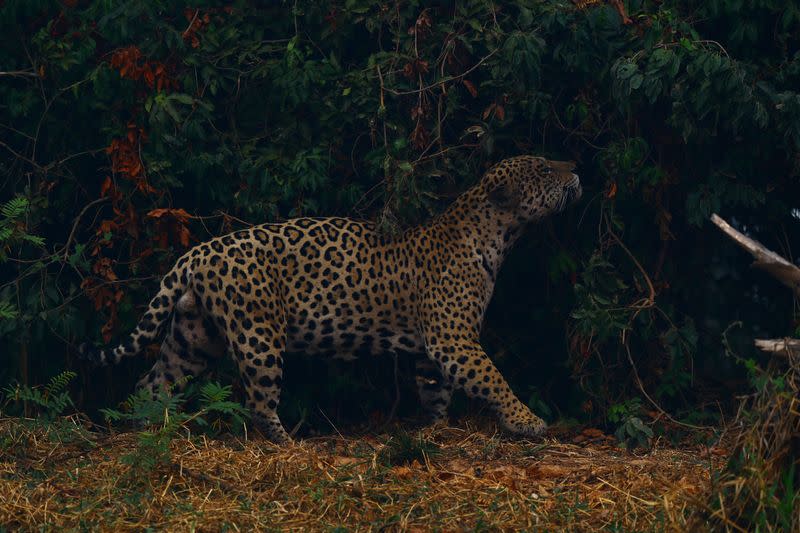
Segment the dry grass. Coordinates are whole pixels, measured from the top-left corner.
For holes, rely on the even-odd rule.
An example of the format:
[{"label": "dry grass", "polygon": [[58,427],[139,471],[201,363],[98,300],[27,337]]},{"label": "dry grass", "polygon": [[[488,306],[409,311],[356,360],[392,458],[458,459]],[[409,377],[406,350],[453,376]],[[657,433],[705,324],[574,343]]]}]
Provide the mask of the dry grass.
[{"label": "dry grass", "polygon": [[737,416],[731,429],[735,436],[731,460],[702,509],[690,521],[691,529],[698,531],[710,530],[732,532],[760,531],[765,532],[800,531],[800,353],[789,350],[783,358],[775,358],[766,371],[758,371],[762,383],[755,394],[743,399]]},{"label": "dry grass", "polygon": [[185,436],[172,442],[172,464],[146,473],[120,460],[138,445],[134,432],[108,436],[93,434],[69,444],[54,443],[40,433],[22,428],[18,420],[0,420],[0,435],[5,435],[5,456],[0,462],[0,529],[45,530],[91,529],[120,531],[150,528],[172,530],[332,530],[342,526],[350,531],[387,530],[429,531],[515,530],[640,531],[685,530],[692,502],[709,489],[711,472],[720,468],[723,454],[700,446],[673,448],[658,442],[650,452],[631,453],[614,446],[611,439],[594,429],[579,435],[553,434],[538,442],[504,438],[470,427],[431,427],[419,432],[426,449],[438,448],[418,461],[392,465],[386,435],[353,438],[315,438],[280,448],[262,440],[211,439]]}]

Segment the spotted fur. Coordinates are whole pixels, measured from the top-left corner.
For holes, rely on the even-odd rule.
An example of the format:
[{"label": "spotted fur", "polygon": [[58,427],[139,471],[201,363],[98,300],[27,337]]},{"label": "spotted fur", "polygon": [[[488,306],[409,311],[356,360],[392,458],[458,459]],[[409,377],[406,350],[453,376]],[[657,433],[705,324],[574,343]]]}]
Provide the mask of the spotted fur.
[{"label": "spotted fur", "polygon": [[417,365],[417,383],[423,403],[435,417],[444,417],[453,388],[462,388],[468,396],[486,400],[508,430],[525,435],[537,435],[546,424],[519,401],[479,344],[480,329],[502,261],[526,224],[558,211],[582,194],[573,163],[522,156],[501,161],[433,221],[394,238],[380,234],[372,224],[347,218],[303,218],[241,230],[198,245],[181,257],[161,282],[161,286],[132,334],[117,347],[107,351],[82,346],[83,355],[97,364],[117,363],[124,357],[138,355],[144,347],[157,339],[169,322],[170,330],[163,341],[160,359],[139,385],[155,389],[163,384],[183,384],[182,377],[202,373],[209,360],[229,353],[237,364],[253,417],[275,442],[289,439],[277,416],[285,354],[302,351],[347,359],[365,352],[380,353],[401,351],[426,354]]}]

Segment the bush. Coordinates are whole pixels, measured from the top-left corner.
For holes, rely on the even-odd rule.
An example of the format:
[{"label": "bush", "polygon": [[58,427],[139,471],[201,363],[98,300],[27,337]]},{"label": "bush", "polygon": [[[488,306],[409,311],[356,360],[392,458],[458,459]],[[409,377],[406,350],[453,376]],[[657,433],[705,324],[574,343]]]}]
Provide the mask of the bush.
[{"label": "bush", "polygon": [[[0,166],[3,210],[0,216],[0,343],[0,381],[38,382],[58,370],[72,367],[73,345],[102,336],[105,342],[131,329],[160,276],[187,246],[245,225],[305,214],[369,216],[390,232],[422,221],[475,181],[483,170],[506,155],[534,153],[577,161],[586,191],[584,204],[530,232],[507,261],[487,317],[485,343],[521,395],[532,393],[570,416],[604,417],[610,407],[640,394],[632,362],[650,396],[672,411],[698,405],[698,391],[713,396],[740,375],[716,341],[726,323],[739,319],[772,335],[790,332],[791,302],[755,285],[735,250],[707,230],[707,215],[722,210],[764,241],[796,240],[800,129],[800,53],[798,47],[800,9],[779,1],[630,0],[624,3],[511,1],[411,2],[396,4],[357,0],[254,3],[6,0],[0,8]],[[88,408],[119,402],[148,362],[139,361],[110,375],[93,374],[82,401]],[[310,392],[326,385],[311,378],[304,385]]]}]

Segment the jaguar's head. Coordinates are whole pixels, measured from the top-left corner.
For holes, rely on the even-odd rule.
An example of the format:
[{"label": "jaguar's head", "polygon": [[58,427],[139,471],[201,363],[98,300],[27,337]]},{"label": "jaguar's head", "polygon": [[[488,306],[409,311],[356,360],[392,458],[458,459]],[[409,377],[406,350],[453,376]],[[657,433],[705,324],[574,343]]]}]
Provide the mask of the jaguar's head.
[{"label": "jaguar's head", "polygon": [[483,189],[490,204],[499,211],[529,221],[562,211],[566,206],[580,198],[582,190],[579,178],[573,171],[575,166],[575,162],[555,161],[533,156],[517,156],[502,161],[486,173],[482,179]]}]

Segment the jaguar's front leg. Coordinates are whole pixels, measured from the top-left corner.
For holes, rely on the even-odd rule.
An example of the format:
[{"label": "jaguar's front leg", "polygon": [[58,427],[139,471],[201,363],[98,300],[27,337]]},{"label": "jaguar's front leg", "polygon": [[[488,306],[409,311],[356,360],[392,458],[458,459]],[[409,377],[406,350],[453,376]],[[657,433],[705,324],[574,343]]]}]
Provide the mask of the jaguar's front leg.
[{"label": "jaguar's front leg", "polygon": [[480,346],[477,341],[464,341],[436,342],[431,337],[427,343],[428,357],[438,365],[444,375],[456,387],[462,388],[469,397],[485,399],[498,415],[503,426],[511,432],[528,436],[540,435],[546,428],[546,423],[517,398],[506,381]]}]

